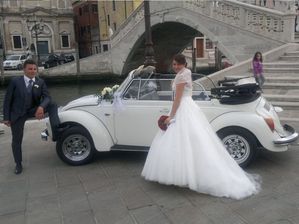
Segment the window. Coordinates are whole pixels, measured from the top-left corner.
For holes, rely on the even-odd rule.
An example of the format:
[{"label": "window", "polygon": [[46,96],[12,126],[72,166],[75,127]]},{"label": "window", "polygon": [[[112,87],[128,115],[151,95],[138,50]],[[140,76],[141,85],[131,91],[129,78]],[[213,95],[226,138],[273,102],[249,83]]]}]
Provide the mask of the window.
[{"label": "window", "polygon": [[213,49],[213,43],[210,39],[206,39],[206,49]]},{"label": "window", "polygon": [[87,33],[90,33],[91,31],[91,26],[89,25],[85,28],[87,29]]},{"label": "window", "polygon": [[14,35],[13,38],[13,48],[16,49],[21,49],[22,47],[22,39],[20,35]]},{"label": "window", "polygon": [[61,35],[61,40],[62,48],[69,48],[70,47],[69,42],[69,35]]},{"label": "window", "polygon": [[117,28],[115,21],[113,24],[114,30],[118,29]]},{"label": "window", "polygon": [[115,0],[112,1],[113,11],[116,11],[116,5]]},{"label": "window", "polygon": [[83,7],[83,11],[84,13],[88,13],[89,12],[89,8],[87,4],[86,6]]},{"label": "window", "polygon": [[[9,6],[12,7],[18,7],[18,0],[13,0],[15,1],[7,1],[9,2]],[[2,2],[2,4],[3,4],[3,3]]]},{"label": "window", "polygon": [[94,5],[93,3],[92,8],[92,12],[94,13],[98,13],[98,9],[97,5]]},{"label": "window", "polygon": [[79,15],[82,16],[82,8],[79,8]]},{"label": "window", "polygon": [[108,44],[104,44],[103,47],[103,51],[105,51],[103,52],[108,51]]},{"label": "window", "polygon": [[110,15],[107,15],[107,23],[109,27],[110,25]]},{"label": "window", "polygon": [[66,1],[64,0],[58,0],[58,8],[62,9],[65,8],[66,8]]},{"label": "window", "polygon": [[123,99],[136,99],[134,100],[138,99],[138,95],[139,91],[140,80],[133,80],[131,84],[123,96]]}]

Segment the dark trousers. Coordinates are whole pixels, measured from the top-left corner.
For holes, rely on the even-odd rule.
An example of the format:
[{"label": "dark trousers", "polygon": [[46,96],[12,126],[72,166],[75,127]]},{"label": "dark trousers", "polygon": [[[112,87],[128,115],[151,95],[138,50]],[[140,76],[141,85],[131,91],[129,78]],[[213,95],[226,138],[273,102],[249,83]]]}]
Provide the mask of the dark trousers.
[{"label": "dark trousers", "polygon": [[[25,123],[28,118],[30,118],[34,117],[37,107],[36,107],[29,109],[26,114],[21,117],[19,117],[16,121],[12,122],[11,126],[12,136],[12,150],[14,158],[16,164],[20,164],[22,161],[22,148],[21,146],[22,144],[24,127]],[[45,113],[48,113],[52,130],[53,130],[53,138],[55,137],[56,131],[60,123],[57,110],[57,105],[53,103],[50,103],[46,109],[45,107]]]}]

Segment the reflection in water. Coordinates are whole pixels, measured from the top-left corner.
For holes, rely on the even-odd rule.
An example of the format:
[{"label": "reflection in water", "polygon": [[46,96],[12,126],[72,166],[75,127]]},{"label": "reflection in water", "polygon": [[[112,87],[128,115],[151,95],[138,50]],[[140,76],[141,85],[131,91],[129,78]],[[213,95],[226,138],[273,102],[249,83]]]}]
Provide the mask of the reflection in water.
[{"label": "reflection in water", "polygon": [[[98,81],[98,82],[89,83],[91,82],[85,82],[78,84],[54,84],[47,86],[53,101],[59,106],[63,106],[64,105],[70,101],[83,96],[93,94],[99,93],[105,86],[112,86],[117,83],[106,83],[104,84]],[[3,111],[3,102],[6,89],[6,87],[0,87],[0,120],[4,119],[2,115]]]}]

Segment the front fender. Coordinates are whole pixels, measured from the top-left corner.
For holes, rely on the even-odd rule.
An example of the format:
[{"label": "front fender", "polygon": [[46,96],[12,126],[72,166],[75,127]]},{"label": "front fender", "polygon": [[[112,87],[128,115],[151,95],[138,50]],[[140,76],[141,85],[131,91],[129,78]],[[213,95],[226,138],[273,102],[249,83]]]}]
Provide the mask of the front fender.
[{"label": "front fender", "polygon": [[68,111],[63,111],[59,113],[59,116],[61,123],[71,122],[80,124],[81,125],[86,128],[86,129],[90,134],[93,140],[94,144],[95,147],[97,151],[109,151],[112,145],[113,146],[114,145],[113,140],[108,130],[107,129],[99,119],[93,115],[85,111],[75,110],[66,110]]},{"label": "front fender", "polygon": [[288,146],[283,146],[275,145],[273,141],[276,139],[280,138],[279,134],[275,130],[272,132],[262,117],[256,114],[247,112],[229,112],[231,113],[226,113],[219,116],[210,122],[215,131],[217,132],[223,128],[231,126],[237,126],[246,129],[253,134],[264,148],[273,151],[286,151]]}]

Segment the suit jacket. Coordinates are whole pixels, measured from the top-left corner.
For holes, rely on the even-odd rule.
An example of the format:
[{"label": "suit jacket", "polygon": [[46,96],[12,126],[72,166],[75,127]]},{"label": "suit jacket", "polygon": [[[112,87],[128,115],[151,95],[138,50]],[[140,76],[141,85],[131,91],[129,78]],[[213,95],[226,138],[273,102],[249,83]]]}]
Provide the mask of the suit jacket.
[{"label": "suit jacket", "polygon": [[[19,117],[23,116],[27,113],[26,104],[26,97],[28,97],[25,81],[23,76],[15,77],[10,83],[7,90],[5,95],[3,108],[4,120],[8,120],[8,121],[12,122],[16,121]],[[49,104],[51,100],[45,81],[35,76],[35,81],[32,88],[32,102],[35,107],[42,106],[40,107],[46,108]]]}]

